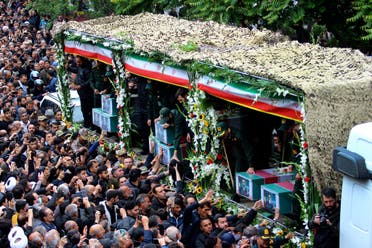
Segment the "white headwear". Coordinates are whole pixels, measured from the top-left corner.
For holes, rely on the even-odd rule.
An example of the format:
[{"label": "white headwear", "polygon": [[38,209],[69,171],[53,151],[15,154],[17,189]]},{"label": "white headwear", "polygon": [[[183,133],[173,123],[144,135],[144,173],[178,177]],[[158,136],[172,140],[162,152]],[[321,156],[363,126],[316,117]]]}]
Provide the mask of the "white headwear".
[{"label": "white headwear", "polygon": [[26,248],[28,243],[28,241],[27,237],[24,232],[23,229],[17,226],[12,228],[8,236],[8,238],[10,245],[11,248]]},{"label": "white headwear", "polygon": [[7,191],[11,191],[13,190],[17,183],[15,177],[9,177],[5,184],[5,187]]}]

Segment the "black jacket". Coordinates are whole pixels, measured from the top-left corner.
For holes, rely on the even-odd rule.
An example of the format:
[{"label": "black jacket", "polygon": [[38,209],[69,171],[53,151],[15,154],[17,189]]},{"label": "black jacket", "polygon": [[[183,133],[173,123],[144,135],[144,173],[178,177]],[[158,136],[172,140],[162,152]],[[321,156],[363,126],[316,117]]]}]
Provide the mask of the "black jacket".
[{"label": "black jacket", "polygon": [[338,207],[330,212],[323,204],[319,210],[319,214],[322,218],[327,219],[333,224],[329,225],[324,221],[319,225],[314,222],[314,217],[309,223],[309,228],[314,229],[314,248],[339,248],[339,233],[340,211],[340,205],[338,202]]}]

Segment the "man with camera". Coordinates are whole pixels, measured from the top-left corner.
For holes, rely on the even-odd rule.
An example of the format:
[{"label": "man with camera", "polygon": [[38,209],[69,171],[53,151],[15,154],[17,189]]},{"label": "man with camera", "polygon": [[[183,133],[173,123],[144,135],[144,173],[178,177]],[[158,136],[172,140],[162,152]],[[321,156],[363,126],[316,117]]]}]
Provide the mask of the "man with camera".
[{"label": "man with camera", "polygon": [[325,188],[322,192],[322,201],[323,203],[320,208],[318,213],[314,215],[312,219],[309,223],[309,228],[314,229],[314,248],[339,248],[339,233],[340,211],[340,204],[336,197],[336,191],[332,188]]}]

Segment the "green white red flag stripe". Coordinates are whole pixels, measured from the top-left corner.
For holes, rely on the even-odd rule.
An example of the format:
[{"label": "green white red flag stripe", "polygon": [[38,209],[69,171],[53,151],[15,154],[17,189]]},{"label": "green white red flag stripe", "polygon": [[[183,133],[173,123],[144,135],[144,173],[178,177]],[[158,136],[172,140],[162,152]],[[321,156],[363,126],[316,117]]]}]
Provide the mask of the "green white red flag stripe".
[{"label": "green white red flag stripe", "polygon": [[134,74],[160,81],[172,84],[183,87],[190,87],[188,75],[186,70],[176,68],[168,66],[165,66],[159,63],[154,62],[150,62],[144,59],[140,59],[132,56],[127,56],[125,59],[125,69]]},{"label": "green white red flag stripe", "polygon": [[245,107],[249,108],[270,114],[302,122],[303,118],[301,113],[301,109],[300,105],[296,101],[288,99],[276,99],[263,96],[255,97],[258,95],[254,92],[251,92],[245,89],[243,90],[239,88],[229,84],[215,80],[206,76],[204,76],[198,79],[198,88],[206,92],[211,95]]},{"label": "green white red flag stripe", "polygon": [[66,40],[65,43],[65,47],[64,49],[66,53],[68,53],[78,55],[89,58],[90,59],[95,59],[100,61],[104,63],[112,65],[112,50],[93,45],[84,43],[81,43],[77,41],[70,41]]},{"label": "green white red flag stripe", "polygon": [[[301,112],[301,108],[296,100],[285,99],[278,99],[262,96],[257,97],[257,93],[252,90],[247,90],[246,88],[234,87],[234,85],[212,79],[212,78],[205,76],[198,79],[198,88],[214,96],[242,106],[262,112],[302,122],[303,118]],[[149,61],[145,58],[133,55],[135,56],[125,56],[125,69],[134,74],[159,81],[183,87],[190,88],[189,78],[186,70],[164,65],[163,64]],[[65,41],[65,52],[83,56],[92,59],[96,59],[108,64],[112,64],[112,51],[98,46],[77,42],[79,41]]]}]

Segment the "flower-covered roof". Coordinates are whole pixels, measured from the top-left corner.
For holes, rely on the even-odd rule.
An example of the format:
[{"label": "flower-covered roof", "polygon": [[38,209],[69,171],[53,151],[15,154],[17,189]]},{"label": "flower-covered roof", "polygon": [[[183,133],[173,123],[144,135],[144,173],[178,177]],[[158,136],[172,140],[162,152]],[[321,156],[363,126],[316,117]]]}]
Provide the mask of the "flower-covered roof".
[{"label": "flower-covered roof", "polygon": [[[309,88],[332,84],[343,84],[352,82],[359,83],[369,83],[372,79],[372,58],[366,56],[357,50],[334,48],[325,48],[317,45],[307,44],[301,44],[295,41],[289,41],[285,36],[269,31],[252,31],[246,28],[240,28],[223,25],[213,22],[190,21],[179,19],[166,15],[158,15],[146,13],[133,16],[111,16],[80,22],[68,22],[64,28],[84,32],[91,35],[125,41],[130,40],[134,42],[134,49],[145,53],[160,52],[169,56],[176,62],[195,60],[196,61],[208,61],[216,65],[224,66],[253,75],[268,78],[289,86],[309,92]],[[191,42],[197,45],[197,50],[185,51],[179,47]]]}]

